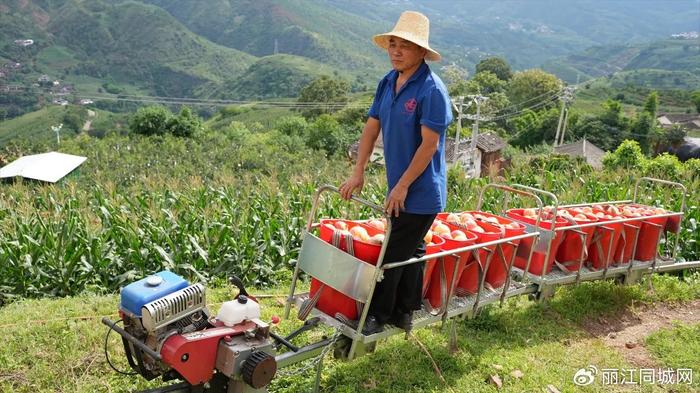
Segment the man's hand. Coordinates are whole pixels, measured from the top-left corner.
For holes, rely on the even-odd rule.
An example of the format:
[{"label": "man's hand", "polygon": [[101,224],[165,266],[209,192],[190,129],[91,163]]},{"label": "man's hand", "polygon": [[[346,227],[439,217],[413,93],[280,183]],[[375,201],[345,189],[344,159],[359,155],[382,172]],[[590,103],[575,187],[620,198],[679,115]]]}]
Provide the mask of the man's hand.
[{"label": "man's hand", "polygon": [[390,215],[398,217],[401,210],[404,210],[404,203],[407,195],[408,187],[403,186],[400,184],[396,184],[389,194],[384,207],[386,213]]},{"label": "man's hand", "polygon": [[364,183],[364,177],[363,172],[359,174],[354,174],[350,177],[340,186],[339,190],[342,198],[348,201],[352,196],[354,191],[357,190],[358,194],[362,190]]}]

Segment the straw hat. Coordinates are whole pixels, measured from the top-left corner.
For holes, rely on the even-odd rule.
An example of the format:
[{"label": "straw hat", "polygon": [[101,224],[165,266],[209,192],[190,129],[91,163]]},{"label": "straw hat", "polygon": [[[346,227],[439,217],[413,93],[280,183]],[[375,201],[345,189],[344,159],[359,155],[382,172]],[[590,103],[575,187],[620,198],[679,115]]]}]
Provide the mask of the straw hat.
[{"label": "straw hat", "polygon": [[437,61],[441,60],[441,55],[436,51],[430,48],[429,43],[429,21],[427,17],[419,12],[411,11],[406,11],[402,13],[393,30],[387,33],[375,35],[373,38],[374,43],[383,49],[387,49],[389,45],[390,36],[395,36],[412,42],[428,50],[425,57],[426,60]]}]

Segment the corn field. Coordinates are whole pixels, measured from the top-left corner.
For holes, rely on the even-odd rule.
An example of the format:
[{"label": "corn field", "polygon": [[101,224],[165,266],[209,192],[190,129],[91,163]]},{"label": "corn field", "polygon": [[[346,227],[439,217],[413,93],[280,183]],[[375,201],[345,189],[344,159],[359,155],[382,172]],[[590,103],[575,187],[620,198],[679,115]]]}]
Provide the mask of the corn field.
[{"label": "corn field", "polygon": [[[259,288],[290,279],[316,187],[328,183],[338,185],[350,171],[350,163],[343,158],[327,159],[315,152],[281,147],[260,136],[244,142],[227,135],[210,135],[196,141],[167,138],[153,140],[113,137],[102,140],[79,138],[69,142],[63,151],[88,156],[88,161],[80,170],[56,186],[24,181],[4,185],[0,197],[0,304],[21,297],[67,296],[85,292],[113,292],[126,283],[163,269],[169,269],[192,279],[217,284],[233,273]],[[633,175],[621,172],[592,172],[576,164],[564,169],[531,166],[526,164],[512,169],[501,182],[526,184],[552,191],[567,203],[630,198],[633,187]],[[697,224],[699,219],[700,181],[696,179],[686,183],[690,193],[679,254],[690,261],[700,258]],[[451,172],[448,211],[475,209],[480,188],[488,183],[488,179],[469,180]],[[330,196],[325,198],[319,216],[366,218],[374,214]],[[383,172],[374,167],[367,176],[363,197],[379,204],[383,201]],[[646,203],[678,209],[680,200],[663,188],[642,194]],[[502,198],[496,193],[488,193],[483,206],[488,210],[498,209]]]}]

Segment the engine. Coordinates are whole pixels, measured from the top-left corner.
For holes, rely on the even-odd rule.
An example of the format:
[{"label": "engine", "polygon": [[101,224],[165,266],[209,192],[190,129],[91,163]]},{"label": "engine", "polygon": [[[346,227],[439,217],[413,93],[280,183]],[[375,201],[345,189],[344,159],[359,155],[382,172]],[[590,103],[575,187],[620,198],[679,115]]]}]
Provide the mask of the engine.
[{"label": "engine", "polygon": [[122,287],[119,312],[124,328],[117,327],[115,323],[105,320],[105,324],[121,335],[128,362],[133,369],[146,379],[150,380],[160,376],[165,380],[179,379],[192,386],[204,386],[209,391],[242,391],[264,388],[272,379],[276,372],[274,341],[270,338],[270,325],[260,319],[260,307],[255,299],[247,295],[241,284],[240,292],[235,299],[224,303],[217,315],[213,317],[207,307],[205,286],[198,284],[191,285],[183,278],[169,271],[164,271]]}]

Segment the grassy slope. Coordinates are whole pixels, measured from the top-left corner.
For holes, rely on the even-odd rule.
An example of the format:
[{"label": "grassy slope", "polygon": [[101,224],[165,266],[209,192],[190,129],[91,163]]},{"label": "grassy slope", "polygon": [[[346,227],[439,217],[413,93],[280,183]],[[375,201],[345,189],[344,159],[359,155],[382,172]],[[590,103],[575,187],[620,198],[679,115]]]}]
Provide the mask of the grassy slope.
[{"label": "grassy slope", "polygon": [[[256,58],[234,49],[215,44],[190,31],[165,11],[157,7],[129,1],[112,4],[104,1],[84,2],[70,0],[62,3],[34,4],[26,7],[16,6],[9,9],[8,17],[32,25],[36,15],[42,15],[45,23],[26,33],[41,38],[32,49],[36,51],[36,71],[27,75],[28,80],[36,79],[36,74],[44,73],[74,84],[79,91],[95,92],[99,84],[109,82],[129,88],[152,93],[190,94],[202,85],[221,82],[239,77]],[[8,32],[12,36],[24,32],[18,27]]]},{"label": "grassy slope", "polygon": [[218,97],[233,97],[245,99],[262,99],[280,97],[297,97],[302,88],[320,75],[333,75],[333,68],[322,63],[302,57],[293,55],[278,54],[264,57],[252,64],[241,77],[226,83],[216,90],[212,95]]},{"label": "grassy slope", "polygon": [[659,112],[684,113],[688,109],[695,109],[690,99],[690,92],[682,90],[674,89],[665,90],[640,86],[624,85],[620,83],[614,84],[614,80],[620,82],[617,76],[610,80],[604,77],[594,79],[583,83],[576,93],[576,99],[572,106],[583,113],[589,113],[593,114],[602,112],[601,104],[609,98],[615,99],[620,94],[624,94],[623,104],[627,112],[631,112],[638,111],[643,105],[649,93],[654,90],[658,91],[659,99]]},{"label": "grassy slope", "polygon": [[659,331],[652,334],[648,337],[645,344],[654,355],[663,362],[665,366],[675,369],[682,368],[691,368],[694,372],[694,379],[699,387],[700,385],[700,377],[698,377],[697,370],[700,370],[700,340],[696,339],[700,336],[700,324],[692,325],[677,324],[674,328]]},{"label": "grassy slope", "polygon": [[3,145],[12,140],[19,139],[48,140],[55,137],[50,128],[50,126],[62,123],[66,107],[51,105],[43,108],[37,111],[28,113],[16,118],[5,121],[0,123],[0,145]]},{"label": "grassy slope", "polygon": [[[49,127],[62,123],[66,112],[71,110],[81,114],[81,125],[87,120],[92,120],[91,130],[100,130],[104,132],[118,132],[126,127],[128,114],[114,113],[97,109],[93,107],[85,108],[95,112],[96,116],[90,119],[80,106],[67,106],[49,105],[37,111],[30,112],[18,117],[0,123],[0,146],[13,142],[25,141],[30,140],[34,142],[55,142],[55,135]],[[76,134],[63,128],[60,139],[70,138]]]},{"label": "grassy slope", "polygon": [[381,27],[367,19],[343,12],[322,2],[303,0],[284,0],[280,1],[260,0],[219,0],[215,1],[201,0],[186,2],[167,0],[148,0],[148,2],[161,6],[194,32],[222,45],[238,49],[257,56],[265,56],[273,54],[276,39],[279,53],[294,54],[337,66],[347,70],[361,69],[365,71],[369,68],[377,72],[378,61],[383,59],[368,43],[368,37],[373,33],[378,33]]},{"label": "grassy slope", "polygon": [[[578,287],[559,289],[549,308],[529,302],[524,298],[510,299],[503,308],[488,308],[475,320],[459,322],[458,329],[460,351],[451,356],[446,350],[446,334],[437,327],[419,330],[416,335],[434,357],[453,392],[495,392],[496,388],[483,382],[490,375],[499,374],[507,391],[542,391],[550,383],[564,392],[576,389],[572,382],[573,375],[579,368],[595,365],[599,368],[631,367],[619,354],[588,335],[578,323],[583,320],[619,312],[631,306],[633,302],[682,301],[700,297],[697,273],[685,282],[671,276],[656,276],[635,286],[622,287],[606,282],[586,283]],[[22,392],[72,391],[77,392],[110,391],[121,392],[155,386],[135,377],[124,377],[110,370],[102,355],[105,329],[99,322],[99,316],[115,317],[117,296],[84,295],[76,298],[19,301],[0,309],[0,331],[11,331],[0,351],[0,390]],[[434,373],[430,361],[414,342],[397,336],[382,343],[375,353],[350,363],[328,361],[323,376],[323,390],[329,392],[446,392],[450,391]],[[661,365],[672,367],[693,367],[696,374],[700,371],[692,357],[688,364],[685,357],[694,353],[688,351],[700,345],[700,336],[686,329],[681,336],[661,332],[648,339]],[[309,389],[312,375],[277,378],[270,392],[296,392]],[[229,289],[212,289],[207,296],[213,310],[231,295]],[[263,300],[264,319],[283,313],[278,298]],[[123,370],[127,367],[121,353],[120,342],[113,336],[109,343],[114,362]],[[619,387],[594,385],[575,391],[592,392],[625,391]],[[284,295],[286,288],[273,288],[253,292]],[[289,331],[299,324],[292,319],[282,323],[280,330]],[[510,371],[520,369],[525,374],[522,379],[511,378]],[[645,386],[644,392],[664,391],[657,387]],[[305,339],[317,339],[321,332],[306,335]],[[691,392],[689,388],[681,386],[677,392]],[[677,351],[672,356],[665,349]],[[648,291],[651,283],[656,290]]]},{"label": "grassy slope", "polygon": [[550,60],[543,65],[544,70],[557,74],[560,78],[573,83],[579,76],[581,80],[614,74],[611,83],[616,86],[630,83],[655,88],[667,88],[696,89],[700,84],[700,53],[698,43],[692,40],[672,40],[668,39],[645,44],[629,45],[612,45],[591,47],[579,54],[573,54],[562,58]]}]

